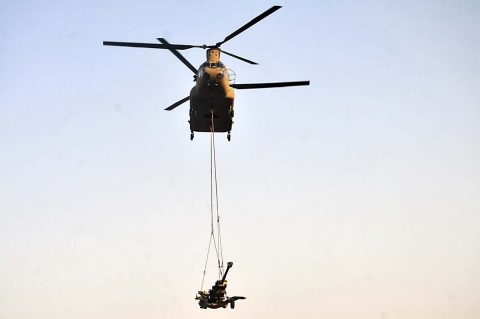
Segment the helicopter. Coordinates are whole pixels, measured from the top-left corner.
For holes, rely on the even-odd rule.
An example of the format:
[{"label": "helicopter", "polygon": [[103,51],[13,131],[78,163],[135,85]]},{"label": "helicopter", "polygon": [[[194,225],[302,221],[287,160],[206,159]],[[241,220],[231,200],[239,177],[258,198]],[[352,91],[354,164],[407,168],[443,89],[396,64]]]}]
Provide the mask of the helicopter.
[{"label": "helicopter", "polygon": [[[227,132],[227,138],[230,142],[234,113],[234,102],[235,94],[234,89],[251,89],[272,88],[309,85],[310,81],[279,82],[267,83],[256,83],[238,84],[234,82],[234,73],[225,66],[220,60],[220,54],[222,53],[250,64],[259,64],[255,62],[226,51],[219,47],[282,7],[280,6],[273,6],[235,31],[226,36],[224,40],[212,45],[196,45],[170,44],[165,38],[156,38],[160,43],[114,42],[105,40],[102,45],[109,46],[134,47],[143,48],[167,49],[194,73],[194,79],[195,85],[188,96],[176,102],[164,110],[170,111],[190,100],[189,120],[190,130],[190,140],[194,139],[194,132]],[[197,69],[180,54],[179,50],[187,50],[185,49],[198,48],[206,49],[206,61]]]}]

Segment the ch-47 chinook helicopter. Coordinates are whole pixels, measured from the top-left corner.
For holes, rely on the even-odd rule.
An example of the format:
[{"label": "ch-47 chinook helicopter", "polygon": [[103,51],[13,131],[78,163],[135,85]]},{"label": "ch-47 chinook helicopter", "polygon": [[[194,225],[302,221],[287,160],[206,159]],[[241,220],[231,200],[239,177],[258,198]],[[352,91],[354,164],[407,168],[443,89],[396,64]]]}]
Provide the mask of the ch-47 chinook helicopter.
[{"label": "ch-47 chinook helicopter", "polygon": [[[162,49],[167,49],[173,54],[194,73],[195,86],[190,90],[190,95],[164,109],[169,111],[189,100],[190,104],[189,120],[191,133],[190,140],[194,138],[194,132],[227,132],[227,138],[230,142],[230,132],[232,128],[234,113],[234,89],[254,89],[309,85],[309,81],[240,84],[231,83],[233,80],[224,64],[220,60],[220,52],[251,64],[258,64],[219,48],[220,46],[282,7],[280,6],[273,6],[232,33],[225,37],[223,41],[218,42],[214,45],[193,45],[171,44],[164,38],[156,38],[161,43],[143,43],[121,42],[104,41],[102,45]],[[197,48],[207,49],[206,55],[207,61],[202,64],[198,70],[177,51],[186,49]]]}]

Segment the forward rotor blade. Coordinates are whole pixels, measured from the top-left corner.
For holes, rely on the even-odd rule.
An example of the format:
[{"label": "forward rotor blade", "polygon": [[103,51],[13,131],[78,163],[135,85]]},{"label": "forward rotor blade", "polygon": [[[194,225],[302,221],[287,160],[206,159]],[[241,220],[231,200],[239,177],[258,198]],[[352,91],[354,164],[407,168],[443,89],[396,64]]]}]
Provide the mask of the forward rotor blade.
[{"label": "forward rotor blade", "polygon": [[239,84],[235,84],[229,85],[232,87],[236,89],[251,89],[272,88],[284,87],[295,86],[302,86],[309,85],[311,81],[298,81],[294,82],[283,82],[265,83],[261,83]]},{"label": "forward rotor blade", "polygon": [[259,63],[254,62],[249,60],[233,54],[223,50],[222,48],[221,52],[238,59],[251,64],[257,65]]},{"label": "forward rotor blade", "polygon": [[[169,51],[173,54],[184,64],[195,74],[199,73],[198,72],[198,70],[187,60],[175,49],[171,48],[168,48]],[[157,38],[157,40],[166,45],[170,45],[165,38]]]},{"label": "forward rotor blade", "polygon": [[281,8],[281,6],[274,6],[269,9],[252,20],[226,37],[223,41],[219,42],[214,46],[218,47],[220,46],[224,43],[228,41],[242,32],[249,28],[263,19],[277,10]]},{"label": "forward rotor blade", "polygon": [[103,41],[103,45],[110,46],[134,47],[146,48],[163,49],[169,49],[183,50],[193,48],[203,48],[203,46],[189,45],[174,44],[170,44],[166,45],[167,44],[147,43],[139,43],[125,42],[121,42]]},{"label": "forward rotor blade", "polygon": [[165,109],[165,110],[170,111],[177,107],[178,106],[184,103],[190,99],[190,96],[188,96],[178,101]]}]

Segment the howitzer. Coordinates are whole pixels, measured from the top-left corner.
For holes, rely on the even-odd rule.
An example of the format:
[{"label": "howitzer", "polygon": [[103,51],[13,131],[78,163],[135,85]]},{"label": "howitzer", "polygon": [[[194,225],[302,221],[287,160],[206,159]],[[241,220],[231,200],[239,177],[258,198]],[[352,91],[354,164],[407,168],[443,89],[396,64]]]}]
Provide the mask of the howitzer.
[{"label": "howitzer", "polygon": [[202,309],[210,308],[214,309],[219,308],[225,308],[228,304],[233,309],[235,306],[235,301],[247,298],[239,296],[230,297],[226,297],[225,289],[227,285],[226,278],[228,272],[233,265],[233,262],[228,262],[226,271],[223,275],[221,280],[218,280],[209,292],[203,291],[199,291],[195,299],[199,300],[199,304]]}]

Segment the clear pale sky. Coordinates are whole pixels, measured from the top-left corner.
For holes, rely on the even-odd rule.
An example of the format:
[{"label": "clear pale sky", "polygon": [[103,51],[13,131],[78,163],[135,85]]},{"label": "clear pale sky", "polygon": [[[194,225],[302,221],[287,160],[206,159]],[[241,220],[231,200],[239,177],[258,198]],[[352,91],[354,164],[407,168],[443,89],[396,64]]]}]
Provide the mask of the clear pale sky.
[{"label": "clear pale sky", "polygon": [[[457,319],[478,318],[480,310],[480,9],[479,1],[289,1],[2,1],[0,10],[0,319],[252,318],[275,319],[300,318]],[[200,310],[193,298],[200,285],[209,232],[209,135],[197,133],[194,142],[189,141],[188,104],[168,113],[162,109],[187,95],[193,85],[191,72],[166,50],[102,47],[102,40],[149,42],[163,36],[173,43],[213,44],[274,4],[284,7],[223,46],[226,50],[261,63],[257,67],[223,56],[223,62],[237,73],[237,83],[312,80],[309,87],[237,91],[235,121],[231,143],[224,134],[217,136],[220,210],[226,259],[234,262],[227,291],[232,295],[245,295],[249,299],[238,302],[236,309]],[[204,50],[188,50],[184,54],[196,67],[204,61]],[[214,283],[215,271],[211,263],[206,286]]]}]

